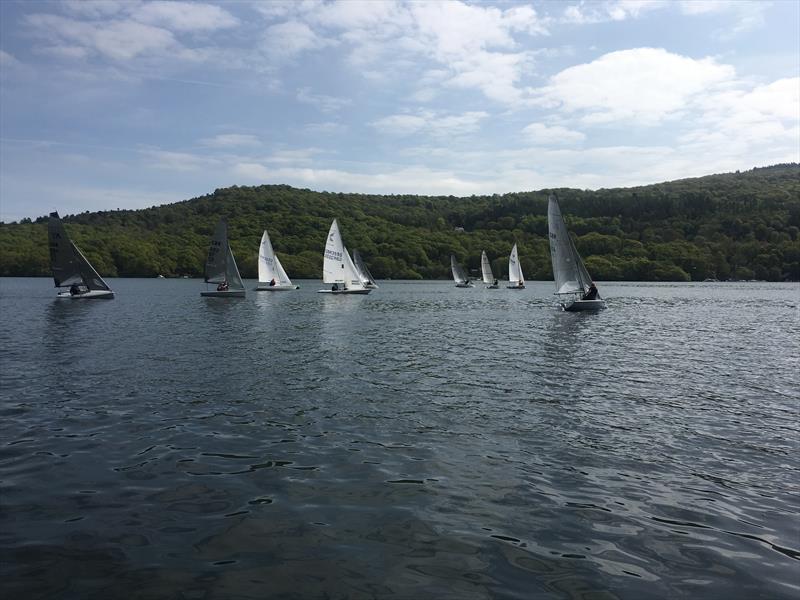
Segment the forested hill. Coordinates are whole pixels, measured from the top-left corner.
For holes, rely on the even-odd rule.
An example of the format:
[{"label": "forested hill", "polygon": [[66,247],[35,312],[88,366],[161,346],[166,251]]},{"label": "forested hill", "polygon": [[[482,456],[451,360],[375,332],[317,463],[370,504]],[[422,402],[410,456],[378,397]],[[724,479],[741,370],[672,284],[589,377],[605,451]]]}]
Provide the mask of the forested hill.
[{"label": "forested hill", "polygon": [[[118,210],[62,216],[71,237],[103,276],[202,275],[205,256],[214,225],[221,216],[227,217],[232,247],[244,277],[255,277],[258,246],[262,231],[268,228],[275,249],[291,278],[320,278],[322,254],[331,219],[337,217],[348,249],[358,249],[377,278],[449,278],[449,258],[452,253],[468,268],[477,272],[482,249],[489,255],[495,273],[506,277],[508,253],[517,241],[526,279],[551,279],[546,213],[548,193],[556,192],[569,228],[592,276],[599,280],[645,280],[762,279],[771,281],[800,280],[800,164],[785,164],[734,173],[687,179],[640,187],[591,191],[562,189],[472,197],[395,195],[388,196],[318,192],[281,185],[218,189],[213,194],[173,204],[139,210]],[[0,275],[49,275],[46,216],[32,221],[0,225]]]}]

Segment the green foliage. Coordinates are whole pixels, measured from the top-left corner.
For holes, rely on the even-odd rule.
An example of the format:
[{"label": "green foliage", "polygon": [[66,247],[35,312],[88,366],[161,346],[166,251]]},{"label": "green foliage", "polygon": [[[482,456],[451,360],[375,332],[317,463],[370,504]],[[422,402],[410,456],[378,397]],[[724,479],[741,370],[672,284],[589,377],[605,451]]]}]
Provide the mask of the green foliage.
[{"label": "green foliage", "polygon": [[[481,250],[486,250],[496,275],[506,277],[507,258],[513,243],[518,243],[523,269],[529,279],[552,278],[547,233],[547,195],[557,192],[563,214],[590,273],[598,280],[701,280],[707,278],[800,280],[800,165],[789,164],[635,188],[588,190],[565,189],[471,197],[394,195],[384,196],[319,192],[282,185],[225,188],[192,200],[140,210],[116,210],[67,216],[63,219],[71,237],[103,276],[201,276],[209,239],[219,217],[227,218],[231,243],[243,276],[256,277],[258,244],[263,229],[268,228],[274,247],[291,278],[317,278],[321,275],[323,243],[332,219],[337,216],[349,250],[358,249],[377,278],[448,278],[451,253],[471,272],[478,274]],[[9,224],[0,223],[0,275],[49,275],[46,217]]]}]

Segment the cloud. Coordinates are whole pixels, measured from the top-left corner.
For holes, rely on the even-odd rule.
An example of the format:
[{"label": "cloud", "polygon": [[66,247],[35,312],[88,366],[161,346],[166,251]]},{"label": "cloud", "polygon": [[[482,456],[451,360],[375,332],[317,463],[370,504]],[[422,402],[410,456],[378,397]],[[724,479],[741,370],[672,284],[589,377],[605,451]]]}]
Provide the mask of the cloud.
[{"label": "cloud", "polygon": [[303,126],[303,131],[309,135],[322,136],[328,136],[342,134],[348,130],[347,126],[337,122],[322,122],[320,123],[309,123]]},{"label": "cloud", "polygon": [[321,49],[334,43],[318,35],[305,23],[298,21],[288,21],[277,25],[270,26],[265,33],[261,46],[262,50],[271,58],[282,60],[290,59],[306,51]]},{"label": "cloud", "polygon": [[697,60],[654,48],[637,48],[606,54],[592,62],[567,68],[549,79],[548,85],[534,92],[534,103],[553,108],[559,107],[568,113],[580,114],[584,123],[606,123],[618,121],[648,125],[655,125],[687,108],[688,104],[698,95],[734,80],[735,72],[732,66],[717,63],[714,59],[708,58]]},{"label": "cloud", "polygon": [[523,134],[533,142],[538,145],[569,145],[583,142],[586,137],[582,132],[570,130],[562,126],[550,126],[540,123],[533,123],[523,128]]},{"label": "cloud", "polygon": [[238,20],[224,9],[215,5],[192,2],[166,1],[155,1],[140,5],[131,14],[132,18],[142,23],[163,26],[171,30],[184,32],[201,31],[211,31],[233,27],[239,24]]},{"label": "cloud", "polygon": [[141,152],[149,161],[149,166],[155,168],[173,171],[181,171],[186,172],[201,171],[213,165],[216,166],[220,163],[218,159],[201,156],[196,154],[158,150],[145,150]]},{"label": "cloud", "polygon": [[381,133],[397,136],[405,136],[423,134],[435,136],[453,136],[467,134],[479,130],[481,121],[490,116],[484,111],[471,111],[456,115],[447,115],[431,111],[420,111],[416,114],[401,114],[388,116],[374,121],[369,124]]},{"label": "cloud", "polygon": [[261,142],[259,138],[253,135],[247,134],[222,134],[209,138],[205,138],[200,141],[203,146],[219,148],[250,147],[256,147],[261,146]]},{"label": "cloud", "polygon": [[26,22],[33,27],[35,34],[45,40],[43,49],[48,52],[68,56],[81,58],[90,54],[99,55],[112,60],[128,60],[144,54],[178,54],[183,50],[170,31],[128,20],[118,20],[107,22],[84,22],[49,14],[32,14],[27,17]]},{"label": "cloud", "polygon": [[669,2],[657,0],[611,0],[603,2],[581,2],[566,7],[563,12],[561,21],[569,23],[580,24],[589,24],[610,21],[620,21],[638,18],[648,12],[669,7]]},{"label": "cloud", "polygon": [[298,101],[307,104],[313,105],[323,112],[329,113],[335,112],[352,103],[350,99],[336,97],[320,94],[313,94],[308,86],[303,88],[298,89],[296,97]]}]

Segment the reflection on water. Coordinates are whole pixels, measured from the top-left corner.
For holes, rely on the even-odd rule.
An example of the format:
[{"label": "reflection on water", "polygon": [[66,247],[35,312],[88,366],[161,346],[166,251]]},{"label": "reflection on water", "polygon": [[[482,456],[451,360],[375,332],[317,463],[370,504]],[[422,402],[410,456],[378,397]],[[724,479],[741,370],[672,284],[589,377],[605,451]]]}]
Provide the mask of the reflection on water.
[{"label": "reflection on water", "polygon": [[457,289],[447,282],[386,283],[367,297],[319,295],[314,281],[290,293],[249,293],[243,301],[199,298],[196,281],[118,280],[114,302],[58,302],[37,289],[43,280],[5,280],[0,292],[2,360],[0,573],[4,596],[105,598],[130,596],[215,598],[316,597],[558,598],[795,597],[798,553],[797,504],[791,493],[798,476],[796,401],[796,304],[791,286],[605,285],[609,309],[598,314],[562,313],[552,299],[552,284],[532,282],[525,291]]}]

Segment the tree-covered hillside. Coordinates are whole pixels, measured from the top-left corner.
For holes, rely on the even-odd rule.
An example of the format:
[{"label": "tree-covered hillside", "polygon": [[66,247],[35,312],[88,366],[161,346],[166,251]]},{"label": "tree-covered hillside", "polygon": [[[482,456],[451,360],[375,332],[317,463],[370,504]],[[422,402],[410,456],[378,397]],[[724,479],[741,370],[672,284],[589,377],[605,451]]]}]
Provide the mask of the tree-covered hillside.
[{"label": "tree-covered hillside", "polygon": [[[800,280],[800,164],[787,164],[728,174],[714,175],[634,188],[589,190],[563,189],[472,197],[393,195],[388,196],[319,192],[279,185],[225,188],[199,198],[147,209],[103,211],[62,217],[70,236],[103,276],[202,275],[207,246],[216,221],[223,216],[228,219],[231,244],[244,277],[256,277],[258,244],[263,229],[268,229],[275,249],[292,278],[320,278],[324,243],[331,219],[338,217],[347,248],[359,250],[376,278],[449,278],[449,258],[452,253],[468,268],[477,272],[482,249],[491,257],[495,273],[505,275],[510,247],[517,241],[527,279],[551,279],[546,213],[548,193],[556,192],[569,228],[592,276],[599,280],[645,280],[762,279],[771,281]],[[0,275],[49,275],[46,215],[32,222],[0,224]]]}]

